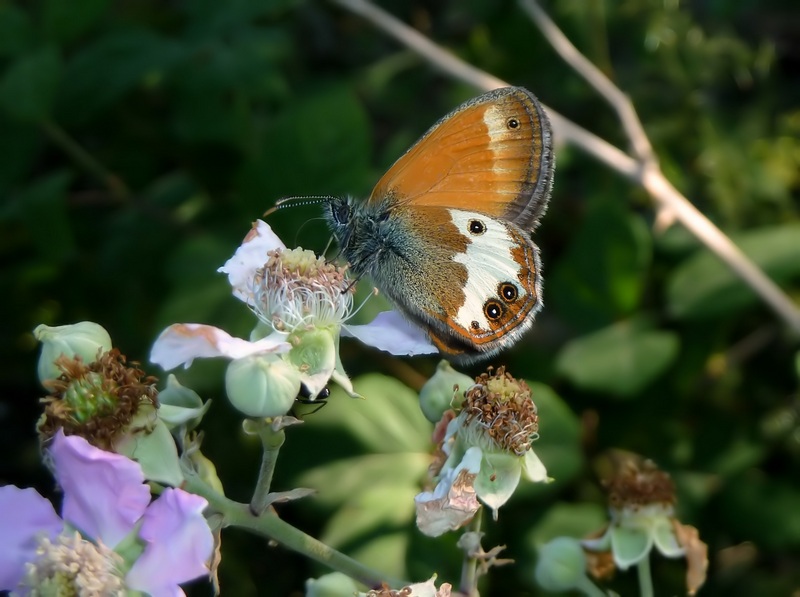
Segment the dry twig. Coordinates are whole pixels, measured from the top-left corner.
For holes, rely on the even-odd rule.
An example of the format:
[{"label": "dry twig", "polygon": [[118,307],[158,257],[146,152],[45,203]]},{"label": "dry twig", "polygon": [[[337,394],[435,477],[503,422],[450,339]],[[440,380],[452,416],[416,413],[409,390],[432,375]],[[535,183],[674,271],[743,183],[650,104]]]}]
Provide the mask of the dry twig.
[{"label": "dry twig", "polygon": [[[631,143],[633,157],[574,123],[546,106],[557,141],[573,144],[646,190],[652,198],[663,222],[665,213],[670,214],[722,260],[738,276],[755,291],[796,334],[800,334],[800,310],[784,292],[717,227],[668,181],[659,167],[643,127],[629,98],[579,52],[534,0],[521,0],[522,5],[557,52],[613,106]],[[434,43],[426,37],[367,0],[332,0],[335,4],[362,17],[415,52],[448,75],[486,91],[509,84],[465,62]]]}]

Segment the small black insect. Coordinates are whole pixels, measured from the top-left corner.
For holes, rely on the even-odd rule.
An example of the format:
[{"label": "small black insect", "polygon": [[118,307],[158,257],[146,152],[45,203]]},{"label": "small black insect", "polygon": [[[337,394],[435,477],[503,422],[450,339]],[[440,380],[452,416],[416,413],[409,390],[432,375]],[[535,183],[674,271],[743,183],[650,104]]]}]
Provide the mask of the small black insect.
[{"label": "small black insect", "polygon": [[298,404],[316,405],[318,407],[307,413],[303,413],[306,415],[311,415],[316,413],[327,404],[327,400],[330,395],[330,390],[327,386],[322,389],[317,396],[318,397],[312,399],[310,390],[302,383],[301,385],[300,391],[295,401]]}]

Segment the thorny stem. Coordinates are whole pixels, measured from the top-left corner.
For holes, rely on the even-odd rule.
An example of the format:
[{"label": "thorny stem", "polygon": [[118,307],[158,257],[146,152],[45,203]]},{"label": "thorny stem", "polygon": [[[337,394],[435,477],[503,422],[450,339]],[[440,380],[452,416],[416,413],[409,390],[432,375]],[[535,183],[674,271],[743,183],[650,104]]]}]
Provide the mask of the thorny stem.
[{"label": "thorny stem", "polygon": [[274,431],[271,424],[264,419],[257,423],[258,434],[263,448],[262,460],[256,487],[250,503],[250,510],[253,515],[260,516],[266,509],[269,503],[268,498],[270,491],[271,483],[279,452],[285,440],[285,434],[283,430]]},{"label": "thorny stem", "polygon": [[384,582],[397,589],[409,585],[407,581],[386,576],[341,553],[285,522],[272,512],[266,512],[260,516],[255,516],[248,505],[236,502],[217,492],[199,478],[196,474],[186,473],[183,489],[205,498],[209,503],[206,516],[217,513],[222,515],[222,527],[236,527],[246,529],[344,574],[370,587],[377,588]]},{"label": "thorny stem", "polygon": [[[477,584],[479,577],[477,573],[478,562],[478,558],[465,553],[462,568],[462,574],[460,582],[460,593],[469,597],[478,597],[479,595]],[[466,532],[471,532],[480,533],[481,529],[484,507],[480,507],[470,523]]]}]

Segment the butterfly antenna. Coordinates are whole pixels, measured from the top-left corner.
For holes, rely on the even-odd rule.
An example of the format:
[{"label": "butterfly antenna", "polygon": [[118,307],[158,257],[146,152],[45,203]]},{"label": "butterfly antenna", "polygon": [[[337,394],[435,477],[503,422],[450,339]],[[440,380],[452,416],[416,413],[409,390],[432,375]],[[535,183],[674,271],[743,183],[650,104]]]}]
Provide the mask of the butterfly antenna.
[{"label": "butterfly antenna", "polygon": [[336,199],[336,197],[328,195],[318,195],[316,196],[291,196],[282,198],[276,201],[275,205],[264,212],[263,217],[268,216],[280,209],[287,207],[295,207],[299,206],[317,204],[322,202]]}]

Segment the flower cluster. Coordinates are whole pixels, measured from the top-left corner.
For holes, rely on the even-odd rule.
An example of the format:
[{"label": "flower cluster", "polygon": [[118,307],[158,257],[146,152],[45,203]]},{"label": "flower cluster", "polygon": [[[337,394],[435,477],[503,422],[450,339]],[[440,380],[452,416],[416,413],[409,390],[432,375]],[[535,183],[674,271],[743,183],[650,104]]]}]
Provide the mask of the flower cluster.
[{"label": "flower cluster", "polygon": [[134,363],[128,363],[126,357],[112,345],[109,333],[95,322],[82,322],[76,324],[54,327],[39,325],[33,333],[43,344],[38,368],[40,381],[50,394],[41,399],[45,410],[37,423],[41,446],[46,446],[60,429],[67,435],[80,435],[96,447],[135,458],[143,468],[146,479],[174,486],[180,485],[183,480],[177,450],[170,432],[170,422],[161,416],[155,378],[147,375]]},{"label": "flower cluster", "polygon": [[0,554],[0,589],[22,594],[53,595],[124,595],[133,590],[156,596],[181,594],[178,584],[209,574],[208,564],[213,550],[213,537],[203,515],[207,503],[205,499],[178,489],[167,489],[152,504],[141,466],[124,456],[98,449],[78,435],[65,436],[63,431],[57,431],[48,448],[48,457],[52,460],[56,479],[64,492],[62,518],[57,515],[50,502],[31,489],[20,489],[14,486],[0,487],[0,527],[5,542]]},{"label": "flower cluster", "polygon": [[[482,374],[473,381],[448,367],[441,367],[420,394],[429,405],[422,408],[435,413],[435,405],[451,404],[459,396],[463,396],[457,412],[453,409],[445,410],[434,434],[438,449],[434,464],[429,472],[436,485],[432,491],[423,492],[416,497],[417,525],[424,534],[435,536],[460,528],[472,519],[480,507],[479,500],[492,509],[495,519],[499,509],[512,495],[523,474],[534,483],[548,481],[545,467],[532,449],[532,443],[538,436],[538,417],[528,384],[511,376],[503,367]],[[435,387],[442,391],[431,391]]]},{"label": "flower cluster", "polygon": [[670,558],[686,557],[687,563],[686,586],[688,594],[693,595],[704,584],[708,562],[706,544],[701,541],[695,528],[679,522],[675,515],[675,495],[673,481],[652,462],[626,458],[606,484],[609,495],[610,523],[604,528],[581,541],[565,537],[557,538],[541,548],[536,574],[538,582],[547,590],[565,590],[585,588],[588,582],[587,573],[599,580],[608,579],[616,569],[625,570],[633,566],[644,566],[648,571],[647,562],[654,547],[664,556]]},{"label": "flower cluster", "polygon": [[343,327],[353,312],[353,281],[348,279],[346,271],[303,249],[287,249],[265,222],[257,221],[234,255],[219,271],[228,275],[235,296],[246,304],[256,316],[257,322],[248,340],[236,338],[213,326],[195,323],[175,324],[164,330],[153,346],[150,359],[168,371],[180,365],[188,367],[195,358],[222,357],[231,359],[226,375],[226,392],[231,403],[247,417],[275,418],[286,414],[300,392],[312,400],[319,396],[331,379],[354,397],[354,391],[340,361],[338,348],[341,335],[352,335],[370,344],[397,354],[421,354],[435,350],[421,332],[391,312],[379,316],[371,325]]}]

